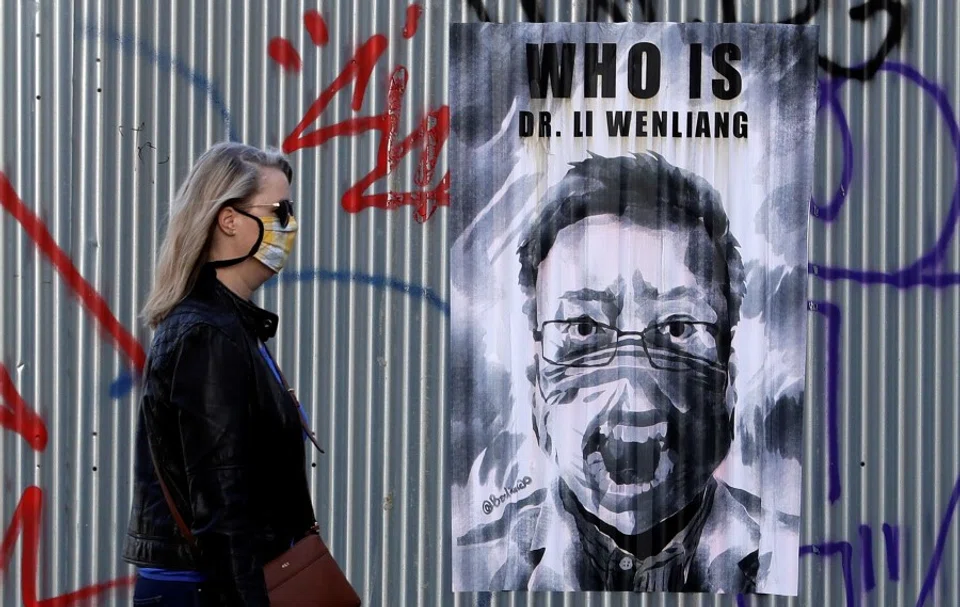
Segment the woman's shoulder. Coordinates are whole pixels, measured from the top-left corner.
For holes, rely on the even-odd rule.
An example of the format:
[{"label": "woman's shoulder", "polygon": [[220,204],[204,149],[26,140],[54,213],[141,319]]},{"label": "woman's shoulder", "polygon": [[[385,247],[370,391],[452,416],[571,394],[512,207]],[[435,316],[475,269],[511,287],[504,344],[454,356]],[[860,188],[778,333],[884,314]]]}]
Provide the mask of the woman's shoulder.
[{"label": "woman's shoulder", "polygon": [[188,333],[192,330],[218,330],[229,335],[234,334],[242,330],[241,324],[234,311],[208,299],[189,296],[176,305],[158,326],[158,333],[161,328],[175,333],[182,334]]},{"label": "woman's shoulder", "polygon": [[186,347],[201,347],[222,341],[239,347],[243,342],[243,327],[236,316],[202,299],[188,297],[176,305],[170,312],[157,326],[151,345],[151,357],[159,361]]}]

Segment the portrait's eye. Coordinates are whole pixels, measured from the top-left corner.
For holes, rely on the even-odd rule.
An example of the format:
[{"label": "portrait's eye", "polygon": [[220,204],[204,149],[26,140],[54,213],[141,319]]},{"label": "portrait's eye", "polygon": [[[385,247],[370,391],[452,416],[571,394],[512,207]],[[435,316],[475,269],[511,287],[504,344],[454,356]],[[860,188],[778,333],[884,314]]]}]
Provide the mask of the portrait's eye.
[{"label": "portrait's eye", "polygon": [[545,359],[551,363],[581,366],[603,365],[609,360],[609,350],[616,345],[617,334],[615,330],[609,328],[588,317],[578,317],[564,320],[550,321],[544,324],[542,344]]},{"label": "portrait's eye", "polygon": [[572,330],[574,334],[580,337],[588,337],[596,333],[597,328],[594,323],[585,321],[577,322],[572,325]]},{"label": "portrait's eye", "polygon": [[691,337],[696,331],[697,326],[692,324],[688,321],[673,320],[662,324],[659,329],[660,332],[663,336],[672,340],[682,340]]},{"label": "portrait's eye", "polygon": [[648,330],[646,341],[648,347],[659,348],[703,359],[714,360],[717,355],[717,343],[714,326],[694,320],[686,316],[680,317],[668,317]]}]

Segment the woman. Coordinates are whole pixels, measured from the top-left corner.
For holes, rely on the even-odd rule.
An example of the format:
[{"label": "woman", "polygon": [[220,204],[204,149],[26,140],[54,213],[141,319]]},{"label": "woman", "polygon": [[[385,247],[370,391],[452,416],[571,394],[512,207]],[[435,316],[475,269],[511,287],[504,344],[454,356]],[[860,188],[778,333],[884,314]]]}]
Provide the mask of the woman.
[{"label": "woman", "polygon": [[[135,485],[124,559],[138,567],[133,605],[269,605],[262,567],[312,530],[316,520],[308,487],[301,411],[264,345],[277,331],[278,317],[249,301],[256,289],[282,268],[292,249],[297,228],[290,201],[291,167],[282,154],[237,143],[220,143],[199,157],[177,194],[156,270],[156,281],[142,314],[155,333],[145,371],[136,439]],[[164,494],[165,489],[189,532],[182,533]]]}]

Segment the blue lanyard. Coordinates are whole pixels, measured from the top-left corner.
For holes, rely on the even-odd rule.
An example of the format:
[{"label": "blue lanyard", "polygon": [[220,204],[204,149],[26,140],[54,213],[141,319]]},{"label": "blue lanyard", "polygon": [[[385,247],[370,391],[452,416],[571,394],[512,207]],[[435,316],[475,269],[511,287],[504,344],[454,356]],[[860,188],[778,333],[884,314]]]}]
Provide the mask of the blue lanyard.
[{"label": "blue lanyard", "polygon": [[[265,345],[261,342],[259,345],[259,349],[261,353],[271,370],[278,383],[283,387],[284,386],[284,382],[277,366]],[[309,423],[308,419],[304,410],[300,403],[296,402],[297,406],[299,412],[305,423]],[[304,432],[305,439],[307,436],[305,430]]]}]

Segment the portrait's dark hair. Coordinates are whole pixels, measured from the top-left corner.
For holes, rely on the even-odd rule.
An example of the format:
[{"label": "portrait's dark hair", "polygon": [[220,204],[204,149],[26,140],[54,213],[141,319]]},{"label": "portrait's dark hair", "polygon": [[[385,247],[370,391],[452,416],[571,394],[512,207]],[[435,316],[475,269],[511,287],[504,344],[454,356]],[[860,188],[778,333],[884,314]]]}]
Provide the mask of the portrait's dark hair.
[{"label": "portrait's dark hair", "polygon": [[[533,323],[537,322],[535,291],[539,265],[547,255],[561,230],[591,216],[610,214],[628,219],[638,225],[661,229],[668,227],[686,229],[703,226],[716,251],[725,263],[726,276],[713,278],[721,283],[728,305],[728,331],[737,325],[745,288],[744,269],[737,242],[729,230],[729,222],[717,191],[704,179],[690,172],[674,166],[655,153],[649,153],[610,158],[594,155],[580,162],[576,162],[564,177],[548,191],[536,217],[521,237],[518,252],[520,265],[519,284],[528,298],[526,310]],[[689,254],[685,262],[694,270]]]}]

